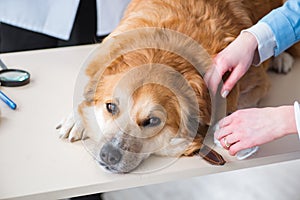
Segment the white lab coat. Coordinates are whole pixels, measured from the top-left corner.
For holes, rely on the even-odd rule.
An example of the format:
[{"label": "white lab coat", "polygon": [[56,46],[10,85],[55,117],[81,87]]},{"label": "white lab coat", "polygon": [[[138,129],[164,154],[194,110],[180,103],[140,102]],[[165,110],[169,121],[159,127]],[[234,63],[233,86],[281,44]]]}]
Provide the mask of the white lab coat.
[{"label": "white lab coat", "polygon": [[[6,23],[18,27],[48,35],[65,40],[69,39],[75,18],[80,0],[0,0],[0,22]],[[122,16],[125,9],[130,1],[131,0],[97,0],[97,35],[100,36],[110,33],[118,24]]]}]

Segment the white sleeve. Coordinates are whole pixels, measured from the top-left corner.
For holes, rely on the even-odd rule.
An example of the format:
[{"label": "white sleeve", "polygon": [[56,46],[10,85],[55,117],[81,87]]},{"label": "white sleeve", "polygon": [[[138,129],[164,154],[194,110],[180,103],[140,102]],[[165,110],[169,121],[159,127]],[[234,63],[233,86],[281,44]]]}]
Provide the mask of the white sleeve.
[{"label": "white sleeve", "polygon": [[300,140],[300,107],[298,102],[296,100],[294,103],[294,109],[296,124],[298,135]]},{"label": "white sleeve", "polygon": [[22,28],[28,30],[48,35],[65,40],[69,40],[72,29],[80,0],[0,0],[0,22],[6,23],[10,25]]},{"label": "white sleeve", "polygon": [[120,22],[125,10],[127,6],[131,0],[97,0],[97,36],[102,36],[111,33],[117,26]]},{"label": "white sleeve", "polygon": [[274,35],[269,25],[263,22],[258,22],[258,23],[249,28],[242,31],[243,32],[250,32],[256,39],[258,43],[258,47],[259,59],[258,63],[253,63],[254,65],[258,65],[269,58],[274,55],[274,50],[276,46],[275,36]]}]

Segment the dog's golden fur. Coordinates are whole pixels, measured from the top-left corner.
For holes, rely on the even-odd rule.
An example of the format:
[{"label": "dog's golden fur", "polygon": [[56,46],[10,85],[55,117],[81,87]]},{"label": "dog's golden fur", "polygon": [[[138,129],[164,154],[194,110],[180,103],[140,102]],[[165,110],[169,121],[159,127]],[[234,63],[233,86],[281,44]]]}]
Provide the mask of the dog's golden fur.
[{"label": "dog's golden fur", "polygon": [[[194,110],[198,110],[197,116],[201,119],[197,121],[200,125],[196,139],[190,143],[182,154],[189,155],[200,149],[204,137],[211,118],[211,105],[209,93],[201,76],[190,62],[176,54],[162,49],[148,48],[131,51],[118,56],[109,64],[109,60],[117,53],[129,46],[134,46],[133,41],[124,39],[115,44],[113,42],[106,51],[92,60],[86,71],[91,80],[87,87],[85,95],[86,99],[81,105],[79,109],[86,127],[88,124],[84,109],[93,106],[102,106],[112,99],[113,93],[120,85],[116,84],[123,79],[124,75],[139,66],[160,63],[163,67],[154,69],[158,71],[152,75],[169,82],[173,83],[174,87],[180,90],[175,75],[160,75],[166,72],[163,66],[169,66],[182,75],[196,95],[198,108],[189,108],[190,103],[188,98],[183,97],[185,113],[179,112],[182,107],[175,92],[160,85],[146,84],[142,87],[136,88],[132,94],[132,106],[129,114],[138,127],[149,115],[147,108],[150,104],[161,105],[167,114],[164,120],[165,125],[155,132],[148,141],[153,142],[153,138],[159,136],[162,141],[168,143],[160,134],[168,134],[163,131],[166,126],[169,133],[188,135],[190,123],[194,123],[192,117],[187,116]],[[283,1],[275,0],[253,0],[249,1],[243,0],[132,0],[127,9],[119,26],[104,40],[104,44],[124,33],[138,29],[152,27],[172,30],[188,36],[197,42],[213,57],[237,37],[242,30],[251,26],[272,9],[281,5]],[[266,71],[269,63],[265,62],[259,67],[252,67],[234,88],[227,98],[227,113],[232,112],[239,108],[256,105],[259,100],[265,95],[269,87],[269,83]],[[146,37],[154,43],[164,42],[160,32],[159,36],[150,34]],[[134,80],[138,78],[136,73],[123,87],[134,87]],[[106,113],[104,117],[107,122],[114,120],[119,117],[119,113],[112,116]],[[210,62],[208,57],[202,56],[201,52],[191,52],[196,57],[200,57],[205,62]],[[136,41],[143,41],[144,35],[136,34]],[[178,41],[179,46],[184,45],[184,41]],[[98,71],[105,67],[104,73]],[[188,96],[187,91],[180,91],[184,93]],[[185,127],[180,127],[181,122]]]},{"label": "dog's golden fur", "polygon": [[[282,0],[257,0],[251,1],[229,0],[151,0],[144,1],[142,0],[133,0],[129,5],[121,22],[114,32],[109,35],[107,39],[128,31],[144,27],[156,27],[165,28],[177,31],[186,35],[192,38],[201,44],[204,49],[213,57],[237,37],[241,30],[248,28],[259,20],[263,16],[278,6],[282,5]],[[238,106],[238,100],[242,92],[243,98],[247,103],[240,101],[243,104],[239,107],[245,107],[245,105],[255,105],[258,99],[264,95],[268,87],[267,77],[265,72],[269,65],[268,63],[262,63],[263,67],[251,68],[247,74],[232,91],[228,98],[228,113],[236,110]],[[99,66],[96,59],[95,64],[92,63],[87,70],[87,74],[91,77],[97,72]],[[154,52],[148,51],[143,51],[144,62],[158,62],[151,57]],[[135,59],[140,55],[131,55],[131,58],[121,57],[119,63],[123,58],[127,62],[137,62],[133,64],[141,64]],[[160,63],[168,59],[170,60],[174,59],[163,55],[156,56]],[[261,91],[249,92],[249,86]],[[181,63],[180,57],[179,61],[174,60],[174,63]],[[198,86],[203,87],[202,80]],[[243,91],[248,91],[244,95]],[[188,68],[184,64],[183,67]],[[122,44],[125,46],[129,44]],[[120,66],[121,68],[127,66]],[[177,65],[176,67],[182,67]]]}]

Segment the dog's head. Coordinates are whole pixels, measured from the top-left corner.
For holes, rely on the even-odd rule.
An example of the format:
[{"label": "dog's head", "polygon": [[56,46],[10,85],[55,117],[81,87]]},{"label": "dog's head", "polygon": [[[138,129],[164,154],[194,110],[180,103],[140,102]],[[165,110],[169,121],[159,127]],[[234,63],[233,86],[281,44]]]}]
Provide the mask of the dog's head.
[{"label": "dog's head", "polygon": [[[210,118],[210,104],[209,95],[200,74],[195,71],[189,63],[175,54],[159,50],[140,50],[119,57],[108,67],[101,74],[96,74],[90,82],[87,88],[86,95],[86,100],[80,107],[80,112],[88,132],[88,136],[97,141],[97,160],[110,171],[115,172],[129,172],[138,166],[141,162],[152,154],[172,156],[179,156],[195,148],[199,149],[199,145],[194,142],[195,136],[200,141],[205,134],[205,129],[209,122]],[[197,135],[200,129],[203,135]]]},{"label": "dog's head", "polygon": [[[164,34],[155,31],[155,34],[147,33],[143,36],[139,35],[140,41],[135,37],[126,37],[119,45],[111,44],[122,50],[130,45],[139,44],[150,45],[150,48],[128,51],[117,56],[110,62],[106,62],[119,50],[115,48],[106,50],[109,54],[96,57],[89,65],[87,73],[91,78],[85,93],[85,100],[79,108],[86,130],[87,136],[97,142],[96,157],[100,164],[110,171],[119,173],[132,171],[145,159],[151,154],[171,156],[179,156],[183,154],[189,154],[195,150],[199,149],[207,128],[210,122],[210,97],[201,75],[188,60],[177,53],[171,52],[162,47],[155,47],[168,40],[171,45],[175,44],[185,48],[195,54],[198,60],[207,65],[209,58],[190,46],[188,42],[177,37],[173,38],[178,41],[172,41],[173,36]],[[149,34],[154,37],[149,39]]]}]

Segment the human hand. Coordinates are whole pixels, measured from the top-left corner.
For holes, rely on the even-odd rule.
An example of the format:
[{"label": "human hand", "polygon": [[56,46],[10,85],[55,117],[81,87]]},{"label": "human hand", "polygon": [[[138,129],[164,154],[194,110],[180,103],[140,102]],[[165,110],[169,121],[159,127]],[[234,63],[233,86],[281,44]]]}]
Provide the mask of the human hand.
[{"label": "human hand", "polygon": [[[246,109],[237,111],[219,121],[219,129],[215,133],[215,138],[218,139],[223,147],[228,150],[230,155],[235,155],[238,151],[260,145],[281,137],[285,135],[293,133],[297,133],[293,106],[280,106],[282,107],[256,108]],[[224,140],[226,140],[227,145],[231,146],[227,147]]]},{"label": "human hand", "polygon": [[208,88],[209,88],[215,93],[221,80],[223,75],[228,71],[232,72],[225,82],[221,90],[221,94],[224,99],[232,89],[239,79],[246,73],[253,61],[256,49],[258,45],[256,39],[252,34],[247,32],[243,32],[231,43],[217,55],[214,59],[214,64],[210,70],[205,74],[204,79],[207,84]]}]

